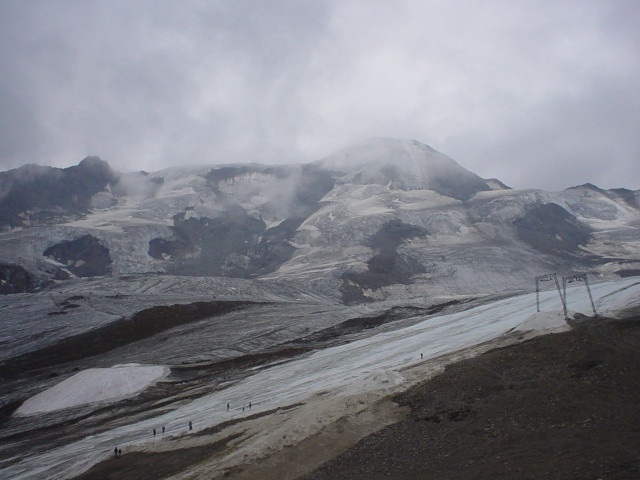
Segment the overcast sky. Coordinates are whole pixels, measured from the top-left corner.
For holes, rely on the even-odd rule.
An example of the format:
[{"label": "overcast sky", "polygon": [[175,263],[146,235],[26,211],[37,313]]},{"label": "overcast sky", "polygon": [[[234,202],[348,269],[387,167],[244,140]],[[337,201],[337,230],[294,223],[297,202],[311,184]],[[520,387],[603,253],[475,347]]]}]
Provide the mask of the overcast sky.
[{"label": "overcast sky", "polygon": [[31,163],[63,167],[76,164],[87,155],[98,155],[120,171],[155,170],[178,164],[246,162],[283,163],[315,161],[349,144],[378,136],[416,139],[432,146],[483,177],[496,177],[513,187],[557,190],[590,181],[604,188],[640,188],[640,0],[619,0],[387,0],[200,0],[0,0],[0,170]]}]

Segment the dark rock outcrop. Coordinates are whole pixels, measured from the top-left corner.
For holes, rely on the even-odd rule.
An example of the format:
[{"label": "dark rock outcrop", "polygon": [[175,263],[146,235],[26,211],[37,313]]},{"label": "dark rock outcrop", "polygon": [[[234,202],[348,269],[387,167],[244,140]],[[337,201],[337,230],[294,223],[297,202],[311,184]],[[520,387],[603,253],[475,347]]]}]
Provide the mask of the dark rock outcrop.
[{"label": "dark rock outcrop", "polygon": [[0,294],[8,294],[23,293],[31,291],[34,286],[33,278],[32,277],[27,270],[20,266],[11,264],[0,264]]},{"label": "dark rock outcrop", "polygon": [[352,303],[372,301],[364,295],[364,290],[374,290],[389,285],[398,284],[409,284],[413,275],[426,272],[424,266],[411,258],[405,258],[397,253],[398,246],[406,239],[428,235],[427,230],[421,227],[406,224],[398,220],[393,220],[386,223],[369,241],[369,247],[379,252],[367,261],[367,271],[356,273],[345,273],[342,278],[343,282],[341,289],[344,303]]},{"label": "dark rock outcrop", "polygon": [[62,169],[29,164],[19,168],[0,173],[0,226],[17,227],[46,224],[60,217],[76,215],[84,213],[91,207],[91,198],[97,193],[104,191],[109,183],[116,181],[117,177],[107,162],[95,157],[87,157],[77,165]]},{"label": "dark rock outcrop", "polygon": [[590,238],[591,230],[588,226],[582,223],[573,215],[560,206],[554,203],[537,204],[529,208],[524,217],[514,220],[513,224],[517,231],[518,238],[543,253],[561,256],[574,255],[580,252],[580,247],[587,244]]},{"label": "dark rock outcrop", "polygon": [[87,277],[102,276],[110,274],[112,260],[108,249],[101,244],[96,238],[90,235],[86,235],[71,241],[64,241],[50,247],[44,251],[43,255],[51,258],[65,265],[68,271],[79,277]]},{"label": "dark rock outcrop", "polygon": [[625,203],[631,207],[636,209],[640,209],[640,204],[639,206],[635,191],[623,188],[617,188],[609,190],[621,198]]}]

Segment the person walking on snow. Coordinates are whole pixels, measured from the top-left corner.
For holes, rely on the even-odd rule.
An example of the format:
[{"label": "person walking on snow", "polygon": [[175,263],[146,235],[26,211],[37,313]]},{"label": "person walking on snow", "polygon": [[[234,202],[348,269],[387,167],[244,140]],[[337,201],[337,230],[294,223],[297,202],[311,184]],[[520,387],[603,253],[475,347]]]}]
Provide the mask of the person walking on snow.
[{"label": "person walking on snow", "polygon": [[192,421],[189,421],[188,428],[189,426],[189,431],[193,430],[192,429]]}]

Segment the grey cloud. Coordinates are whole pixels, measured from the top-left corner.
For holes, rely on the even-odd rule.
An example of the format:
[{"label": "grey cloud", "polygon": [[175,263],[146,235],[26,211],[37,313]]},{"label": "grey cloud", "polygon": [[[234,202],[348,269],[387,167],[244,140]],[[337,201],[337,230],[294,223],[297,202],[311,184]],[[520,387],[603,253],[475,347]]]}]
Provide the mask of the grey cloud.
[{"label": "grey cloud", "polygon": [[[481,175],[499,178],[518,187],[562,188],[585,181],[632,188],[638,161],[637,114],[640,5],[632,1],[546,1],[531,3],[501,1],[312,1],[84,1],[0,2],[0,59],[5,67],[0,75],[0,168],[11,168],[27,162],[67,166],[89,155],[98,155],[120,170],[156,170],[173,164],[249,162],[282,163],[316,160],[351,142],[377,136],[415,138],[434,147]],[[617,161],[602,163],[608,153]]]},{"label": "grey cloud", "polygon": [[595,183],[604,188],[624,187],[637,190],[640,176],[640,144],[635,140],[640,129],[640,87],[623,82],[618,83],[609,80],[594,83],[589,90],[577,96],[565,95],[559,98],[553,98],[512,115],[506,129],[489,136],[477,131],[459,134],[453,141],[459,148],[459,159],[466,159],[480,175],[495,176],[516,188],[540,188],[550,190],[560,190],[571,186],[588,182]]}]

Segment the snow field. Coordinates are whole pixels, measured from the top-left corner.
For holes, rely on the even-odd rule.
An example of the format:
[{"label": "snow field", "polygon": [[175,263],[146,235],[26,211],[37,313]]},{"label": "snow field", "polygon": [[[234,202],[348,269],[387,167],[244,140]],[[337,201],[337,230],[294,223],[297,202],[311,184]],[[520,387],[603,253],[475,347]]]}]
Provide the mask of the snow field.
[{"label": "snow field", "polygon": [[[193,421],[195,431],[232,419],[301,402],[314,406],[314,397],[345,398],[349,395],[389,391],[403,382],[400,370],[451,353],[475,346],[517,330],[524,331],[533,329],[541,333],[565,326],[557,291],[548,289],[540,294],[541,314],[537,314],[535,293],[511,297],[454,314],[431,317],[409,327],[383,333],[348,344],[318,351],[308,356],[265,369],[225,389],[203,397],[162,416],[111,430],[42,454],[25,458],[22,462],[0,471],[1,477],[14,479],[45,478],[63,478],[75,475],[97,462],[108,457],[116,444],[125,450],[142,449],[161,438],[151,436],[152,429],[166,426],[168,435],[185,435],[189,421]],[[640,297],[640,282],[636,278],[591,285],[598,314],[611,316],[630,305],[638,305]],[[591,306],[584,285],[578,285],[567,290],[571,311],[591,314]],[[248,410],[248,402],[252,402],[252,412]],[[232,408],[227,412],[227,402]]]},{"label": "snow field", "polygon": [[109,369],[101,368],[93,368],[85,370],[38,394],[24,402],[14,414],[25,416],[41,413],[45,413],[90,403],[116,400],[136,395],[169,373],[169,369],[161,366],[117,365]]}]

